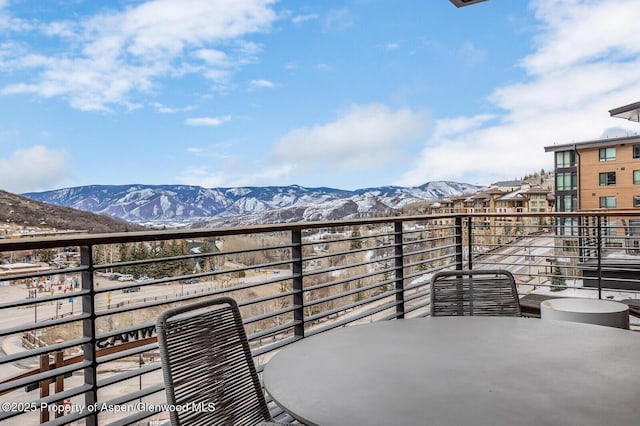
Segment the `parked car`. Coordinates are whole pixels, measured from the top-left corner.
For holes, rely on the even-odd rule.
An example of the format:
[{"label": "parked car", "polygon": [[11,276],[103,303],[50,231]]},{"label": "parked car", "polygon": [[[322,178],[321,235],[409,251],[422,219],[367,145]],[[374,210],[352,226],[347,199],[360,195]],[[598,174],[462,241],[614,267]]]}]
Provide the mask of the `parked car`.
[{"label": "parked car", "polygon": [[57,260],[54,260],[48,264],[51,266],[60,269],[65,269],[69,266]]},{"label": "parked car", "polygon": [[145,275],[140,277],[134,281],[137,283],[141,283],[152,280],[153,279]]},{"label": "parked car", "polygon": [[130,287],[122,289],[122,292],[125,293],[136,292],[140,291],[141,288],[136,286],[137,287]]},{"label": "parked car", "polygon": [[200,282],[200,279],[198,278],[189,278],[181,281],[182,283],[187,284],[194,284]]},{"label": "parked car", "polygon": [[129,274],[123,274],[118,277],[118,281],[132,281],[134,280],[133,275]]}]

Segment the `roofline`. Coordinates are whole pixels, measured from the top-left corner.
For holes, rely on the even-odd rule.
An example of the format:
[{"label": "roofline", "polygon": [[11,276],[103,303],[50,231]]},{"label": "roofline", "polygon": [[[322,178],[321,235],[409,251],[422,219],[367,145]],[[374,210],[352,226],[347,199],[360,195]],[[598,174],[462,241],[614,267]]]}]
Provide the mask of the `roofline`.
[{"label": "roofline", "polygon": [[450,0],[455,6],[459,8],[471,5],[482,2],[487,0]]},{"label": "roofline", "polygon": [[489,185],[494,185],[499,186],[497,185],[503,184],[503,186],[515,186],[513,185],[508,185],[511,184],[520,185],[524,183],[524,181],[522,180],[507,180],[505,181],[500,181],[492,183]]},{"label": "roofline", "polygon": [[551,152],[572,150],[584,148],[592,148],[614,146],[629,143],[640,143],[640,137],[638,134],[633,136],[629,136],[605,139],[601,139],[565,144],[548,146],[544,147],[545,152]]},{"label": "roofline", "polygon": [[[610,116],[614,117],[623,118],[632,121],[640,121],[640,102],[636,102],[631,104],[619,107],[609,110]],[[635,119],[632,115],[626,116],[623,114],[627,113],[631,113],[633,112],[637,113]]]}]

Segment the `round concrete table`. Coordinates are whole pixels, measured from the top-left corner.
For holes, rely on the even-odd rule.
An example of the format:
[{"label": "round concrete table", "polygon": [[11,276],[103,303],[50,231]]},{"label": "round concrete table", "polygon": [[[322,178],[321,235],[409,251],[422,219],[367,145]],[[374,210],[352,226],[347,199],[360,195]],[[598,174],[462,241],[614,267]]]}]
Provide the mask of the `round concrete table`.
[{"label": "round concrete table", "polygon": [[631,331],[579,323],[520,318],[478,317],[442,317],[436,318],[386,321],[334,330],[301,340],[281,350],[265,367],[263,377],[266,390],[280,406],[304,423],[310,425],[449,425],[453,426],[571,425],[589,426],[616,425],[638,425],[637,405],[640,400],[640,334]]},{"label": "round concrete table", "polygon": [[552,299],[541,302],[541,318],[555,320],[572,321],[628,329],[629,327],[629,310],[628,305],[614,301],[597,299],[577,298],[559,298],[557,299]]}]

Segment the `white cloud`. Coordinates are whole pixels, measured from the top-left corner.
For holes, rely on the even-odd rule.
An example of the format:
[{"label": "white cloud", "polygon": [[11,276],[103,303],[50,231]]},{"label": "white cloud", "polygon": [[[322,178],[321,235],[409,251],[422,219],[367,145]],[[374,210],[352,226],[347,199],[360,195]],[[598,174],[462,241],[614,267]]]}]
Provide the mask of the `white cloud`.
[{"label": "white cloud", "polygon": [[392,42],[385,44],[385,49],[390,50],[396,50],[400,47],[399,43]]},{"label": "white cloud", "polygon": [[465,62],[470,65],[475,65],[480,62],[481,62],[486,58],[487,52],[484,50],[477,47],[474,43],[470,42],[465,42],[460,49],[460,54],[464,59]]},{"label": "white cloud", "polygon": [[177,179],[180,183],[187,185],[196,185],[208,188],[221,187],[234,187],[255,185],[255,182],[270,182],[277,181],[280,177],[288,175],[293,170],[291,166],[284,164],[278,165],[258,165],[252,169],[255,171],[249,173],[232,170],[214,171],[206,166],[197,166],[184,169],[181,174]]},{"label": "white cloud", "polygon": [[535,15],[541,22],[542,31],[537,39],[538,48],[535,53],[524,58],[523,63],[526,70],[532,74],[541,75],[592,61],[601,61],[606,57],[637,55],[640,50],[640,41],[637,36],[637,23],[640,19],[640,4],[635,0],[573,0],[569,1],[555,0],[534,0]]},{"label": "white cloud", "polygon": [[206,148],[194,147],[190,147],[185,150],[189,153],[193,154],[199,158],[205,158],[214,159],[226,162],[232,162],[236,159],[230,154],[225,151],[226,149],[223,144],[217,144]]},{"label": "white cloud", "polygon": [[294,167],[288,164],[278,164],[274,165],[256,164],[251,173],[237,173],[228,175],[225,180],[225,186],[233,187],[248,186],[255,185],[256,182],[262,182],[266,185],[281,181],[281,178],[287,176],[292,172]]},{"label": "white cloud", "polygon": [[231,121],[231,116],[225,115],[226,116],[214,117],[206,117],[190,118],[185,120],[185,124],[192,126],[218,126],[226,122]]},{"label": "white cloud", "polygon": [[180,176],[177,177],[177,181],[185,185],[192,185],[201,186],[206,188],[225,187],[225,182],[226,174],[221,172],[212,172],[207,166],[202,166],[198,167],[189,167],[183,170]]},{"label": "white cloud", "polygon": [[51,149],[38,145],[26,149],[16,150],[7,158],[0,158],[0,188],[15,193],[20,193],[53,189],[58,184],[68,178],[67,154],[63,151]]},{"label": "white cloud", "polygon": [[526,81],[500,87],[494,90],[488,100],[503,112],[492,116],[461,117],[439,120],[412,168],[394,183],[401,185],[418,185],[430,180],[447,179],[486,184],[494,180],[512,178],[553,165],[552,155],[544,152],[544,146],[595,139],[615,129],[616,133],[640,130],[637,124],[609,117],[608,109],[637,101],[640,90],[640,41],[633,36],[640,18],[640,2],[633,0],[533,0],[532,4],[536,16],[540,21],[540,32],[536,38],[535,50],[520,62],[529,77]]},{"label": "white cloud", "polygon": [[177,107],[171,107],[164,105],[160,103],[155,102],[151,104],[158,112],[168,114],[172,114],[182,112],[187,112],[193,110],[194,108],[193,106]]},{"label": "white cloud", "polygon": [[254,80],[250,81],[249,86],[250,86],[249,90],[255,90],[265,88],[275,88],[276,84],[270,81],[262,79],[257,79],[259,80]]},{"label": "white cloud", "polygon": [[424,135],[427,122],[426,114],[406,109],[402,109],[394,111],[381,104],[354,105],[333,122],[317,125],[311,128],[302,128],[291,131],[276,143],[274,155],[275,163],[294,165],[301,170],[356,170],[371,169],[403,157],[405,146],[414,142]]},{"label": "white cloud", "polygon": [[319,19],[319,15],[315,14],[309,14],[305,15],[299,15],[292,18],[292,22],[295,24],[301,24],[310,21]]},{"label": "white cloud", "polygon": [[13,31],[17,32],[24,31],[30,31],[33,27],[32,23],[26,20],[16,18],[10,15],[10,13],[6,10],[9,6],[9,0],[0,0],[0,31]]},{"label": "white cloud", "polygon": [[315,68],[319,71],[326,72],[330,72],[334,70],[334,66],[333,68],[331,65],[323,63],[318,63]]},{"label": "white cloud", "polygon": [[194,56],[202,60],[207,63],[212,65],[223,66],[229,66],[231,61],[232,61],[226,53],[220,50],[214,49],[200,49],[194,52]]},{"label": "white cloud", "polygon": [[[136,107],[135,94],[152,90],[160,78],[179,77],[185,73],[200,73],[208,78],[226,80],[233,69],[256,61],[255,56],[261,47],[241,39],[247,35],[268,30],[277,17],[271,6],[276,0],[221,0],[213,2],[194,0],[150,0],[122,11],[99,14],[75,23],[55,22],[40,25],[41,34],[62,38],[66,51],[52,57],[29,53],[10,62],[13,70],[28,76],[21,82],[4,87],[1,92],[6,95],[24,93],[34,94],[44,97],[65,97],[73,107],[83,110],[106,110],[114,104],[129,108]],[[25,61],[27,55],[42,58],[36,63]],[[221,46],[228,50],[223,53]]]},{"label": "white cloud", "polygon": [[340,9],[336,9],[329,11],[324,20],[324,24],[326,29],[332,31],[343,31],[348,29],[352,27],[354,23],[354,18],[350,10],[346,8],[342,8]]},{"label": "white cloud", "polygon": [[387,165],[404,158],[407,146],[417,141],[424,135],[427,122],[427,114],[406,109],[393,110],[382,104],[354,105],[331,122],[317,125],[313,127],[293,130],[279,140],[270,155],[265,160],[251,164],[248,168],[246,159],[228,154],[226,150],[237,143],[231,143],[227,146],[217,146],[206,149],[187,149],[198,157],[213,158],[220,162],[221,167],[199,166],[185,168],[177,180],[182,183],[210,187],[225,187],[254,185],[258,181],[263,185],[278,184],[287,179],[299,179],[299,173],[309,172],[328,173],[334,171],[375,169],[379,165]]}]

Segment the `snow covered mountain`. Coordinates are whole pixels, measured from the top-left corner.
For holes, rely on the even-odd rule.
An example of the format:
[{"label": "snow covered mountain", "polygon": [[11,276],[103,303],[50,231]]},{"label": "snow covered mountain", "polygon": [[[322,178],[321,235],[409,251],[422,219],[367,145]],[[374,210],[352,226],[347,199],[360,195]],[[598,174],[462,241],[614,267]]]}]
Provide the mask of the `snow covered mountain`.
[{"label": "snow covered mountain", "polygon": [[307,188],[299,186],[270,187],[206,188],[196,186],[174,185],[124,185],[114,186],[96,185],[22,194],[34,200],[101,214],[137,223],[192,223],[209,224],[213,222],[232,224],[244,223],[248,224],[340,219],[366,216],[399,208],[409,203],[422,200],[438,199],[478,191],[480,186],[462,183],[439,181],[412,188],[389,186],[351,191],[328,188]]}]

